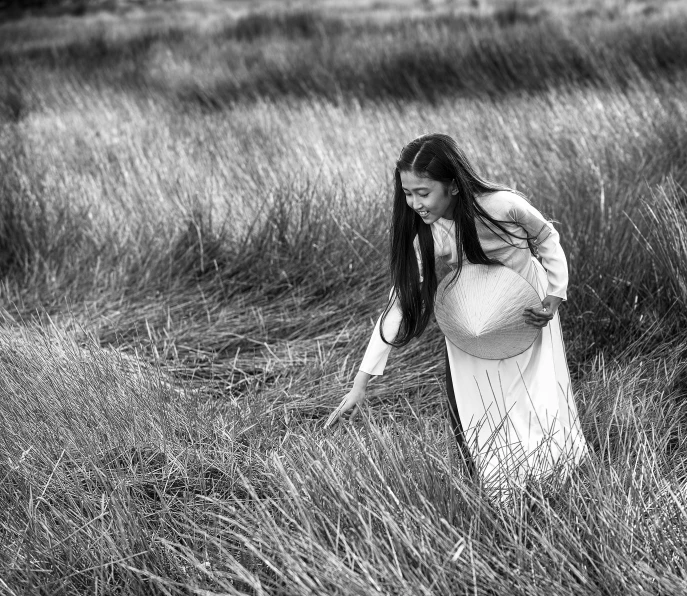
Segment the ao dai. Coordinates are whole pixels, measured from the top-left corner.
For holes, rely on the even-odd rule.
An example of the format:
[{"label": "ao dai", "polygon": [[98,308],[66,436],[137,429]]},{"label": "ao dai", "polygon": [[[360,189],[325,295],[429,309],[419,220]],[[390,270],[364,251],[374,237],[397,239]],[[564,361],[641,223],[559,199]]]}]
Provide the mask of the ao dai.
[{"label": "ao dai", "polygon": [[[446,380],[452,384],[465,439],[477,469],[484,480],[498,488],[513,482],[519,482],[531,473],[544,474],[557,466],[577,463],[586,453],[586,444],[580,428],[572,392],[559,319],[557,312],[530,348],[516,356],[500,360],[481,359],[466,353],[445,339],[450,373]],[[532,285],[543,300],[548,294],[565,300],[568,282],[567,261],[554,226],[524,198],[510,191],[499,191],[475,198],[484,210],[515,236],[504,239],[502,233],[476,220],[479,241],[486,255],[515,271]],[[474,266],[459,253],[455,238],[454,221],[441,218],[431,225],[435,255],[451,266],[463,259],[463,268]],[[379,318],[359,369],[372,375],[382,375],[391,347],[382,340]],[[401,319],[400,309],[395,301],[384,323],[384,335],[390,341],[398,335]],[[541,262],[531,254],[527,240],[528,234],[536,247]]]}]

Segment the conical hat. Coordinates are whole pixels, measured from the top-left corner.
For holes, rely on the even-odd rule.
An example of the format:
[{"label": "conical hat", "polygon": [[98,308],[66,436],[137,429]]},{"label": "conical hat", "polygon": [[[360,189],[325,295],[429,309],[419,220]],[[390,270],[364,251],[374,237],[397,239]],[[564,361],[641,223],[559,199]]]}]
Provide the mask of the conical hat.
[{"label": "conical hat", "polygon": [[464,352],[483,359],[504,359],[520,354],[530,347],[540,333],[540,329],[526,323],[522,313],[526,307],[541,308],[541,300],[535,288],[526,280],[508,267],[497,265],[477,265],[465,263],[456,281],[452,282],[454,276],[451,272],[442,280],[437,290],[435,305],[436,320],[447,339]]}]

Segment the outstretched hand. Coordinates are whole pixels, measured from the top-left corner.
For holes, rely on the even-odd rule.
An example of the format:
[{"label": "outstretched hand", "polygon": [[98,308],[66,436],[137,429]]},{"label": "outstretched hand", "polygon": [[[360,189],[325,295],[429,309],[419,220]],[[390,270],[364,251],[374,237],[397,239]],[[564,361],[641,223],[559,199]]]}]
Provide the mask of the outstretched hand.
[{"label": "outstretched hand", "polygon": [[338,422],[344,414],[350,412],[350,420],[357,416],[365,397],[365,389],[354,386],[349,393],[346,394],[335,410],[331,413],[323,427],[326,429]]},{"label": "outstretched hand", "polygon": [[523,311],[523,315],[527,324],[540,328],[545,327],[554,316],[557,311],[559,306],[563,300],[562,298],[556,296],[548,295],[542,302],[542,307],[538,308],[528,307]]}]

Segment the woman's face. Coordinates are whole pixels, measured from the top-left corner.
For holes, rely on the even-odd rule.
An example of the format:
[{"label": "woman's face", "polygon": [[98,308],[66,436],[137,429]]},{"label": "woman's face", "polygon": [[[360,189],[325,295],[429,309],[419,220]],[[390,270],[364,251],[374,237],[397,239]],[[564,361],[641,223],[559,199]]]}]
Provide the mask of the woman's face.
[{"label": "woman's face", "polygon": [[450,219],[457,196],[454,181],[448,187],[441,182],[426,177],[422,177],[408,171],[401,171],[400,175],[402,187],[409,207],[417,212],[422,218],[424,223],[430,224],[442,217]]}]

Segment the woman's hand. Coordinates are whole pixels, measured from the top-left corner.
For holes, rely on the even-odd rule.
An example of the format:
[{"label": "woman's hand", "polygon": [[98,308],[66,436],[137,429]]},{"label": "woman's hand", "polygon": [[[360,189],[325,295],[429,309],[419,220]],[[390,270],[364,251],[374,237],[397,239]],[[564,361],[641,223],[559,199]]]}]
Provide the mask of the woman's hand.
[{"label": "woman's hand", "polygon": [[350,411],[350,418],[352,419],[358,414],[360,407],[365,399],[367,383],[372,376],[362,371],[359,371],[355,379],[352,390],[345,395],[337,408],[331,413],[326,422],[324,428],[326,429],[338,422],[343,415]]},{"label": "woman's hand", "polygon": [[542,308],[538,309],[530,307],[525,309],[523,313],[527,324],[541,328],[545,327],[554,316],[557,311],[559,306],[563,300],[562,298],[552,295],[548,295],[542,302]]}]

